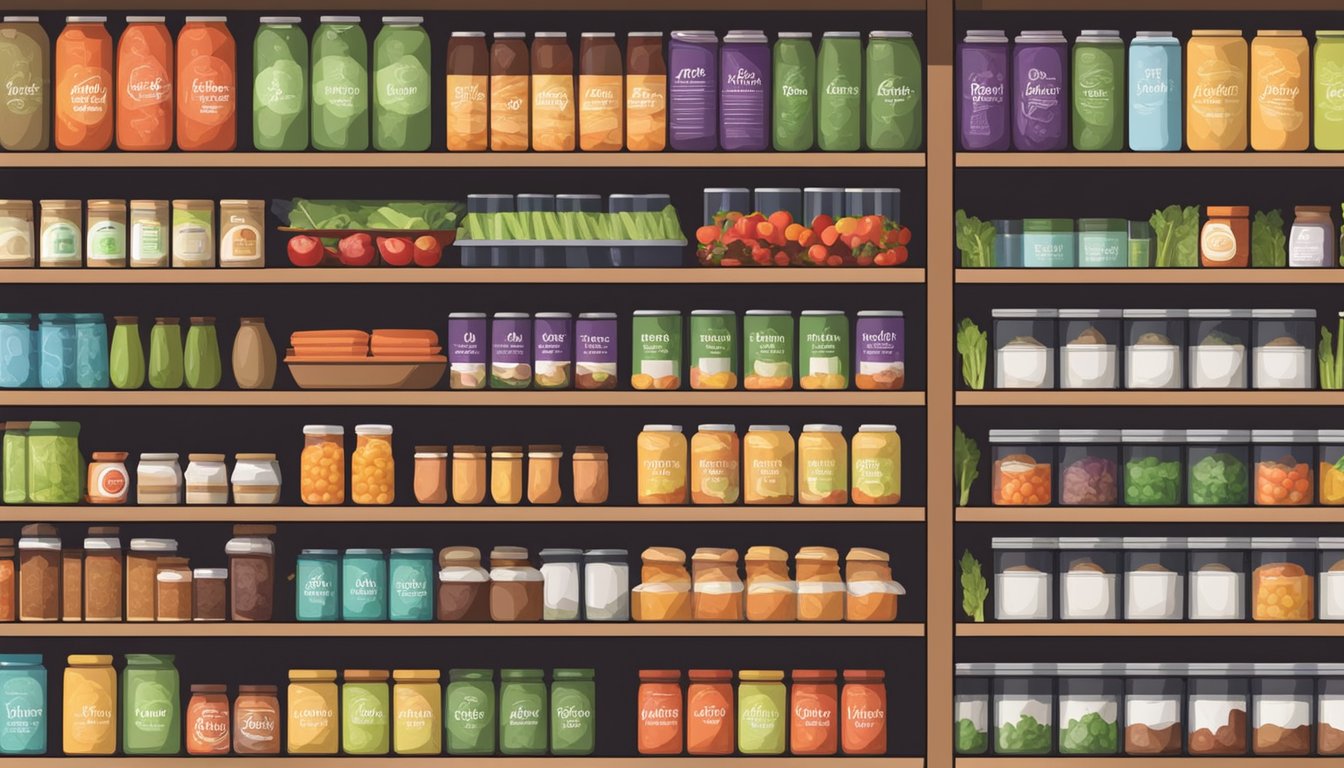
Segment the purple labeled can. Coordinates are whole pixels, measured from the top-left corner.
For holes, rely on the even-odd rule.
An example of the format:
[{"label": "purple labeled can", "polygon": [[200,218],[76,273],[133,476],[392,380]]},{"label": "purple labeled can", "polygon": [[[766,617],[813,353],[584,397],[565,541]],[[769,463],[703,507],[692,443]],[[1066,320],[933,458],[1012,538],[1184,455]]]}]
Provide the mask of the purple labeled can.
[{"label": "purple labeled can", "polygon": [[903,312],[883,310],[859,311],[857,317],[855,339],[855,383],[859,390],[902,390],[905,382],[904,360],[905,334]]},{"label": "purple labeled can", "polygon": [[728,151],[764,151],[769,143],[769,113],[771,106],[771,54],[765,34],[758,30],[732,30],[726,35],[720,52],[719,83],[719,135],[721,148]]},{"label": "purple labeled can", "polygon": [[1000,152],[1012,148],[1012,139],[1009,127],[1008,70],[1008,36],[1000,29],[972,29],[966,33],[957,54],[957,68],[961,75],[961,117],[959,121],[961,137],[961,148],[970,151]]},{"label": "purple labeled can", "polygon": [[1014,78],[1013,143],[1015,149],[1025,151],[1055,151],[1067,149],[1070,139],[1065,87],[1068,82],[1068,49],[1066,40],[1061,31],[1025,31],[1015,39],[1013,63]]},{"label": "purple labeled can", "polygon": [[718,74],[718,37],[713,31],[673,31],[670,36],[668,69],[669,75],[669,142],[672,149],[682,151],[714,151],[718,146],[717,120]]},{"label": "purple labeled can", "polygon": [[526,313],[499,312],[493,315],[491,328],[490,387],[496,389],[524,389],[530,387],[532,380],[531,356],[533,351],[531,337],[531,317]]},{"label": "purple labeled can", "polygon": [[448,356],[450,371],[450,388],[455,390],[464,389],[483,389],[487,383],[487,367],[489,355],[487,329],[487,316],[483,313],[462,313],[450,313],[448,328]]},{"label": "purple labeled can", "polygon": [[614,312],[581,313],[576,324],[575,339],[575,388],[583,390],[606,390],[615,389],[617,382],[617,316]]},{"label": "purple labeled can", "polygon": [[537,389],[566,389],[571,387],[573,382],[574,344],[572,314],[563,312],[544,312],[535,314],[533,330],[535,368],[533,382]]}]

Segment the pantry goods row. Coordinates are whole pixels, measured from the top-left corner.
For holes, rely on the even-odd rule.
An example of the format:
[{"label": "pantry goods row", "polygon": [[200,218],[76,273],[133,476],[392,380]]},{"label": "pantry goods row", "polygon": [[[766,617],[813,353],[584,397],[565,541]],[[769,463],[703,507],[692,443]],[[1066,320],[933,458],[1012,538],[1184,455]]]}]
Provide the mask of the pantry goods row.
[{"label": "pantry goods row", "polygon": [[[922,62],[910,32],[873,31],[865,48],[860,31],[824,32],[818,53],[809,32],[781,32],[773,49],[761,30],[731,30],[721,40],[714,31],[675,31],[665,55],[662,32],[630,32],[624,57],[613,32],[583,32],[577,58],[565,32],[536,32],[530,47],[524,32],[496,32],[488,50],[484,32],[454,31],[446,46],[447,80],[442,102],[431,81],[433,45],[419,16],[385,16],[371,51],[359,16],[322,16],[310,44],[298,17],[263,17],[252,50],[252,143],[259,150],[427,151],[431,146],[431,107],[448,112],[446,148],[463,151],[560,151],[761,150],[912,151],[922,145]],[[237,46],[224,16],[188,16],[175,41],[162,16],[132,16],[115,49],[104,16],[70,16],[56,40],[53,65],[49,40],[37,17],[7,16],[0,31],[13,50],[0,74],[16,94],[0,113],[0,147],[10,150],[102,151],[114,145],[124,151],[230,151],[238,146]]]}]

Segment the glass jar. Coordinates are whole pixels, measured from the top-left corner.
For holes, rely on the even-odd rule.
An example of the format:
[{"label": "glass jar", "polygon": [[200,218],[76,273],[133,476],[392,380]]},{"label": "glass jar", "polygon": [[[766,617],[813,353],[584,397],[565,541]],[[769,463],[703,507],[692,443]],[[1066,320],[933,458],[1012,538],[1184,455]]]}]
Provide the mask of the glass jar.
[{"label": "glass jar", "polygon": [[1125,568],[1124,594],[1126,599],[1125,620],[1178,621],[1184,618],[1184,607],[1186,559],[1185,553],[1186,539],[1171,537],[1124,537],[1122,544],[1124,550]]},{"label": "glass jar", "polygon": [[1317,676],[1316,689],[1317,735],[1316,754],[1320,756],[1338,756],[1344,753],[1344,665],[1336,663],[1316,665]]},{"label": "glass jar", "polygon": [[389,671],[385,669],[345,669],[343,673],[343,682],[341,688],[341,705],[342,717],[341,730],[342,752],[351,755],[386,756],[390,749],[390,725],[392,714],[390,703]]},{"label": "glass jar", "polygon": [[505,622],[534,622],[543,620],[545,596],[544,578],[539,570],[532,566],[525,547],[500,546],[493,549],[490,554],[490,579],[489,600],[491,620]]},{"label": "glass jar", "polygon": [[557,756],[591,755],[596,747],[595,670],[591,668],[574,669],[554,669],[552,673],[552,684],[550,692],[550,754]]},{"label": "glass jar", "polygon": [[746,390],[792,390],[794,385],[795,357],[796,350],[793,314],[790,310],[775,310],[753,309],[746,312],[743,319],[743,383]]},{"label": "glass jar", "polygon": [[151,331],[148,376],[150,386],[155,389],[179,389],[182,385],[184,376],[183,345],[179,318],[171,317],[156,317]]},{"label": "glass jar", "polygon": [[1314,538],[1254,537],[1250,541],[1252,577],[1251,591],[1252,619],[1256,621],[1310,621],[1314,618],[1316,558],[1317,542]]},{"label": "glass jar", "polygon": [[1077,266],[1077,257],[1076,248],[1077,242],[1074,221],[1068,218],[1031,218],[1022,220],[1022,247],[1023,257],[1022,266],[1028,268],[1073,268]]},{"label": "glass jar", "polygon": [[417,502],[423,505],[444,505],[448,498],[448,461],[449,455],[447,446],[416,446],[414,457],[414,490]]},{"label": "glass jar", "polygon": [[1200,265],[1207,268],[1243,268],[1249,266],[1250,248],[1250,208],[1246,206],[1206,206],[1207,217],[1200,233]]},{"label": "glass jar", "polygon": [[1119,755],[1119,718],[1124,686],[1123,676],[1124,664],[1057,664],[1059,710],[1058,747],[1060,754],[1079,755]]},{"label": "glass jar", "polygon": [[170,539],[134,538],[130,541],[129,551],[126,557],[125,586],[126,604],[126,620],[136,622],[154,621],[157,615],[156,606],[158,560],[162,558],[175,556],[177,552],[177,541]]},{"label": "glass jar", "polygon": [[691,502],[695,504],[732,504],[738,501],[740,490],[740,443],[734,424],[700,424],[690,443],[690,490]]},{"label": "glass jar", "polygon": [[546,505],[560,503],[562,496],[560,476],[563,451],[560,445],[529,445],[528,450],[528,501],[532,504]]},{"label": "glass jar", "polygon": [[1053,741],[1055,664],[1044,664],[1001,663],[992,665],[992,685],[995,741],[994,753],[1000,755],[1046,755],[1052,751]]},{"label": "glass jar", "polygon": [[1184,670],[1179,664],[1123,664],[1126,677],[1124,719],[1125,727],[1124,754],[1131,756],[1181,755],[1184,730],[1182,712],[1184,699],[1182,674]]},{"label": "glass jar", "polygon": [[1191,756],[1240,756],[1246,754],[1249,744],[1250,682],[1246,676],[1251,670],[1251,664],[1227,664],[1197,663],[1188,665],[1187,696],[1189,719],[1187,726],[1187,750]]},{"label": "glass jar", "polygon": [[1317,430],[1317,436],[1319,471],[1318,485],[1319,489],[1319,504],[1327,506],[1344,506],[1344,430]]},{"label": "glass jar", "polygon": [[649,424],[644,426],[637,440],[637,503],[644,505],[674,505],[687,503],[687,441],[679,425]]},{"label": "glass jar", "polygon": [[342,606],[341,615],[343,621],[386,621],[388,617],[388,580],[387,561],[383,550],[375,548],[350,548],[343,552],[341,560]]},{"label": "glass jar", "polygon": [[1114,620],[1119,617],[1118,600],[1118,575],[1121,569],[1121,539],[1117,537],[1060,537],[1058,541],[1059,551],[1059,573],[1060,619],[1089,621]]},{"label": "glass jar", "polygon": [[873,548],[855,547],[847,552],[845,562],[845,577],[846,591],[845,620],[852,622],[891,622],[897,619],[899,596],[905,594],[905,588],[891,577],[890,554]]},{"label": "glass jar", "polygon": [[789,574],[788,555],[785,550],[770,546],[752,546],[745,554],[746,577],[745,584],[745,616],[748,621],[796,621],[797,597],[797,586]]},{"label": "glass jar", "polygon": [[628,558],[629,554],[626,549],[596,549],[586,551],[583,556],[584,618],[589,621],[630,621],[630,584]]},{"label": "glass jar", "polygon": [[212,453],[193,453],[188,456],[189,463],[185,475],[185,504],[220,505],[227,504],[229,499],[229,477],[225,462],[225,455]]},{"label": "glass jar", "polygon": [[791,676],[792,680],[789,695],[791,715],[789,719],[789,754],[793,756],[831,756],[836,754],[839,748],[839,719],[836,715],[839,701],[839,692],[836,684],[837,674],[834,669],[794,669]]},{"label": "glass jar", "polygon": [[735,549],[703,547],[696,549],[692,556],[692,614],[696,621],[742,621],[744,613],[744,587],[738,572],[738,553]]},{"label": "glass jar", "polygon": [[546,548],[539,553],[542,563],[541,572],[544,584],[543,621],[577,621],[581,618],[583,594],[582,573],[583,550],[577,549]]},{"label": "glass jar", "polygon": [[242,504],[273,505],[279,503],[281,486],[280,468],[275,453],[237,453],[235,457],[235,464],[230,479],[232,485],[234,504]]},{"label": "glass jar", "polygon": [[395,499],[395,466],[392,448],[393,426],[384,424],[362,424],[355,427],[357,444],[351,458],[351,496],[353,503],[361,505],[391,505]]},{"label": "glass jar", "polygon": [[[734,753],[735,708],[732,670],[692,669],[688,671],[689,682],[686,693],[686,752],[693,756],[728,756]],[[679,674],[671,670],[670,682],[667,699],[674,701],[678,706],[676,712],[680,715],[680,697]],[[668,746],[671,754],[681,754],[675,750],[680,744],[679,733]],[[641,715],[641,725],[645,721]]]},{"label": "glass jar", "polygon": [[281,720],[277,685],[240,685],[234,702],[233,719],[233,752],[240,755],[262,754],[277,755],[281,752],[280,725]]},{"label": "glass jar", "polygon": [[16,595],[17,575],[17,564],[15,542],[13,538],[0,538],[0,623],[17,621],[17,599]]},{"label": "glass jar", "polygon": [[1251,435],[1255,463],[1255,505],[1282,506],[1309,506],[1316,497],[1313,487],[1312,465],[1317,435],[1311,430],[1252,430]]},{"label": "glass jar", "polygon": [[169,206],[166,200],[132,199],[130,206],[129,266],[133,268],[164,268],[169,266]]},{"label": "glass jar", "polygon": [[1344,537],[1322,537],[1317,540],[1319,555],[1317,570],[1317,588],[1319,595],[1318,618],[1323,621],[1335,621],[1344,620]]},{"label": "glass jar", "polygon": [[64,313],[40,313],[38,337],[40,349],[39,353],[40,367],[39,372],[40,384],[43,389],[77,388],[77,343],[75,321],[76,315]]},{"label": "glass jar", "polygon": [[1124,465],[1123,484],[1124,503],[1128,506],[1178,506],[1184,497],[1181,486],[1183,472],[1182,453],[1185,431],[1179,430],[1126,429],[1121,432]]},{"label": "glass jar", "polygon": [[1059,349],[1060,387],[1064,389],[1116,389],[1119,385],[1119,370],[1118,343],[1121,336],[1121,311],[1114,309],[1062,309],[1058,311],[1060,345]]},{"label": "glass jar", "polygon": [[1125,384],[1126,389],[1180,389],[1185,386],[1182,363],[1186,341],[1186,329],[1187,309],[1124,309],[1123,314],[1126,341]]},{"label": "glass jar", "polygon": [[119,528],[112,526],[89,527],[88,536],[84,540],[85,557],[84,564],[84,621],[96,622],[120,621],[124,618],[123,603],[124,575],[123,554],[119,537]]},{"label": "glass jar", "polygon": [[32,200],[20,200],[0,199],[0,223],[4,224],[0,232],[0,242],[3,246],[0,256],[0,268],[31,268],[35,266],[34,258],[37,253],[34,228],[34,208]]},{"label": "glass jar", "polygon": [[81,621],[83,605],[83,550],[79,548],[63,548],[60,555],[61,609],[61,621]]},{"label": "glass jar", "polygon": [[1049,506],[1052,500],[1052,466],[1054,462],[1054,445],[1058,436],[1056,431],[1036,429],[1021,430],[991,429],[988,436],[992,459],[991,502],[999,506]]},{"label": "glass jar", "polygon": [[1289,389],[1308,390],[1316,388],[1316,359],[1317,312],[1313,309],[1254,309],[1252,313],[1254,337],[1252,387],[1256,389]]},{"label": "glass jar", "polygon": [[635,621],[690,621],[692,617],[690,594],[692,586],[690,574],[685,566],[686,556],[682,550],[669,547],[650,547],[641,553],[641,583],[632,589],[632,613]]},{"label": "glass jar", "polygon": [[1185,434],[1187,457],[1187,503],[1197,506],[1246,506],[1249,502],[1250,430],[1187,430]]},{"label": "glass jar", "polygon": [[142,453],[136,469],[137,504],[146,505],[177,505],[182,503],[182,493],[184,482],[184,474],[179,463],[179,455],[175,453]]},{"label": "glass jar", "polygon": [[434,614],[434,600],[435,564],[434,551],[429,548],[392,548],[388,568],[388,618],[393,621],[432,621]]},{"label": "glass jar", "polygon": [[129,490],[129,476],[125,467],[127,452],[95,452],[88,467],[87,482],[87,501],[96,504],[123,504],[127,501]]},{"label": "glass jar", "polygon": [[266,202],[261,200],[226,200],[219,201],[220,232],[219,255],[219,265],[224,268],[260,268],[265,266],[264,231]]},{"label": "glass jar", "polygon": [[1051,620],[1053,616],[1052,582],[1055,569],[1055,553],[1059,545],[1056,538],[1034,538],[996,537],[992,540],[995,581],[992,593],[995,598],[995,619],[1000,620]]},{"label": "glass jar", "polygon": [[93,268],[118,268],[125,267],[127,263],[127,250],[126,229],[127,209],[126,200],[89,200],[87,204],[86,251],[86,266]]},{"label": "glass jar", "polygon": [[1252,707],[1252,753],[1257,756],[1305,756],[1311,754],[1312,708],[1316,685],[1314,678],[1317,664],[1253,664],[1251,683]]},{"label": "glass jar", "polygon": [[[453,502],[462,505],[476,505],[482,502],[487,491],[487,471],[486,450],[483,446],[469,445],[454,445],[452,451],[452,471],[451,478]],[[512,486],[512,478],[506,486]],[[489,488],[493,493],[493,484]]]},{"label": "glass jar", "polygon": [[103,314],[96,313],[75,313],[73,317],[76,341],[75,372],[75,385],[82,389],[107,389],[110,382],[109,346],[107,328]]},{"label": "glass jar", "polygon": [[844,619],[845,588],[839,563],[840,557],[838,551],[830,547],[808,546],[800,549],[795,558],[797,576],[796,587],[798,595],[797,620],[804,621],[840,622]]},{"label": "glass jar", "polygon": [[640,670],[637,697],[639,717],[637,724],[637,748],[640,756],[657,755],[681,755],[683,750],[684,715],[685,705],[681,684],[681,672],[677,670]]},{"label": "glass jar", "polygon": [[780,670],[739,670],[737,734],[738,752],[744,755],[782,755],[786,749],[786,722],[788,715],[786,687],[783,682],[784,672]]},{"label": "glass jar", "polygon": [[1124,219],[1092,218],[1078,218],[1077,223],[1077,248],[1078,268],[1126,268],[1128,264],[1128,221]]},{"label": "glass jar", "polygon": [[190,755],[227,756],[230,751],[231,734],[228,689],[227,685],[203,684],[194,684],[189,687],[191,695],[186,712],[186,752]]},{"label": "glass jar", "polygon": [[995,374],[994,385],[995,389],[1056,389],[1055,365],[1058,311],[1051,309],[996,309],[992,311],[995,353],[994,370]]},{"label": "glass jar", "polygon": [[[524,483],[523,468],[523,451],[521,446],[496,446],[491,449],[490,484],[491,496],[494,503],[501,505],[515,505],[521,503]],[[455,453],[455,479],[457,458]]]},{"label": "glass jar", "polygon": [[954,669],[954,709],[955,751],[957,755],[982,755],[987,753],[989,745],[990,691],[991,683],[989,675],[995,665],[986,663],[956,663]]},{"label": "glass jar", "polygon": [[798,441],[798,502],[805,505],[842,505],[848,502],[848,446],[839,425],[829,424],[806,424]]},{"label": "glass jar", "polygon": [[489,384],[491,389],[527,389],[532,385],[533,377],[532,359],[533,349],[531,338],[531,317],[526,313],[496,312],[491,319],[490,375]]},{"label": "glass jar", "polygon": [[170,557],[161,557],[156,562],[156,622],[186,622],[193,620],[193,573],[186,558]]},{"label": "glass jar", "polygon": [[1249,379],[1246,352],[1251,340],[1251,311],[1244,309],[1190,309],[1189,314],[1189,388],[1194,389],[1247,389]]},{"label": "glass jar", "polygon": [[285,731],[287,755],[334,755],[339,749],[339,732],[340,724],[337,698],[336,669],[291,669],[288,674],[289,682],[286,694],[288,714]]},{"label": "glass jar", "polygon": [[437,619],[441,621],[483,622],[490,620],[490,603],[489,574],[481,565],[480,551],[476,547],[457,546],[444,548],[439,555]]},{"label": "glass jar", "polygon": [[539,669],[501,669],[499,734],[500,752],[505,755],[545,755],[547,748],[547,719],[543,714],[547,708],[547,689],[543,680],[544,672]]},{"label": "glass jar", "polygon": [[0,388],[8,389],[21,388],[36,388],[40,385],[39,336],[31,327],[32,315],[25,313],[0,313]]},{"label": "glass jar", "polygon": [[787,425],[750,425],[743,441],[743,496],[745,504],[764,504],[785,505],[792,504],[795,499],[795,482],[796,452],[794,440]]},{"label": "glass jar", "polygon": [[18,544],[18,563],[19,579],[18,616],[21,621],[58,621],[61,617],[61,541],[57,527],[47,524],[31,524],[23,526]]},{"label": "glass jar", "polygon": [[0,480],[3,484],[3,503],[21,505],[30,502],[28,470],[28,439],[32,422],[20,421],[9,421],[0,423],[3,433],[0,455],[5,463],[0,466]]},{"label": "glass jar", "polygon": [[1335,249],[1336,229],[1331,218],[1331,208],[1327,206],[1294,206],[1294,217],[1288,241],[1288,267],[1324,268],[1336,266]]},{"label": "glass jar", "polygon": [[851,469],[850,478],[852,503],[859,505],[897,505],[901,500],[901,441],[895,424],[862,424],[851,440]]},{"label": "glass jar", "polygon": [[144,385],[146,374],[146,361],[138,326],[138,316],[115,316],[109,360],[110,384],[119,389],[139,389]]},{"label": "glass jar", "polygon": [[268,524],[240,524],[233,527],[233,538],[226,543],[225,552],[229,557],[231,618],[235,621],[271,621],[273,613],[275,582],[274,543],[270,537],[276,533],[276,526]]},{"label": "glass jar", "polygon": [[297,559],[295,583],[296,594],[295,617],[298,621],[311,621],[332,622],[340,620],[340,593],[339,552],[334,549],[303,549]]},{"label": "glass jar", "polygon": [[223,621],[227,619],[227,610],[228,570],[223,568],[196,568],[192,572],[193,621]]},{"label": "glass jar", "polygon": [[1117,504],[1119,481],[1120,430],[1066,429],[1058,431],[1059,451],[1058,477],[1060,486],[1059,501],[1061,505],[1110,506]]},{"label": "glass jar", "polygon": [[301,498],[306,505],[338,505],[344,503],[345,493],[345,472],[344,427],[337,425],[308,425],[303,428],[304,446],[301,456]]},{"label": "glass jar", "polygon": [[210,200],[183,200],[172,200],[172,266],[178,268],[208,268],[216,266],[214,226],[214,202]]},{"label": "glass jar", "polygon": [[609,477],[608,456],[603,446],[580,445],[575,447],[572,459],[573,485],[574,500],[577,505],[601,505],[607,502],[609,494]]},{"label": "glass jar", "polygon": [[1250,539],[1243,537],[1189,537],[1185,543],[1189,551],[1188,582],[1189,619],[1193,621],[1244,621],[1246,616],[1247,574],[1247,552],[1250,548]]},{"label": "glass jar", "polygon": [[190,324],[186,337],[183,356],[184,378],[188,388],[196,390],[208,390],[217,388],[222,378],[222,365],[214,317],[190,317]]},{"label": "glass jar", "polygon": [[40,251],[39,266],[45,268],[77,268],[83,266],[82,251],[81,222],[83,205],[80,200],[54,200],[40,200]]}]

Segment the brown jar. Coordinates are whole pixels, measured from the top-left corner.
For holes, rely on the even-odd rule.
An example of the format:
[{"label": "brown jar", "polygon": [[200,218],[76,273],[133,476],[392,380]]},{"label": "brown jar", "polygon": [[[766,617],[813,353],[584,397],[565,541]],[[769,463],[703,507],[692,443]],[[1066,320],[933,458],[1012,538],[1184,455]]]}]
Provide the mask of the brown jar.
[{"label": "brown jar", "polygon": [[641,582],[632,589],[632,615],[635,621],[688,621],[692,619],[692,612],[690,596],[692,586],[690,573],[686,569],[686,554],[679,549],[666,547],[650,547],[642,553]]},{"label": "brown jar", "polygon": [[580,148],[586,151],[620,151],[624,142],[623,115],[623,72],[621,52],[615,41],[615,34],[610,32],[585,32],[581,34],[578,95]]},{"label": "brown jar", "polygon": [[55,526],[44,524],[32,524],[21,528],[22,538],[18,541],[19,579],[19,620],[24,621],[56,621],[60,619],[60,597],[61,541]]},{"label": "brown jar", "polygon": [[627,38],[626,57],[625,100],[626,144],[629,151],[662,151],[666,144],[667,71],[661,32],[631,32]]},{"label": "brown jar", "polygon": [[177,549],[177,541],[170,539],[132,538],[126,560],[126,577],[125,581],[126,603],[126,621],[143,622],[154,621],[156,617],[157,572],[159,558],[175,556]]},{"label": "brown jar", "polygon": [[481,565],[480,551],[475,547],[456,546],[443,548],[439,554],[439,584],[437,606],[437,617],[440,621],[485,622],[490,620],[489,574]]},{"label": "brown jar", "polygon": [[123,617],[123,556],[119,536],[119,528],[111,526],[96,526],[90,528],[84,542],[85,555],[84,568],[84,617],[86,621],[121,621]]},{"label": "brown jar", "polygon": [[0,538],[0,622],[11,622],[17,619],[16,589],[17,582],[16,573],[16,554],[15,541],[11,538]]},{"label": "brown jar", "polygon": [[61,554],[61,621],[78,622],[83,620],[83,549],[62,549]]},{"label": "brown jar", "polygon": [[789,575],[787,552],[779,548],[768,546],[753,546],[745,554],[746,574],[745,614],[748,621],[796,621],[796,585]]},{"label": "brown jar", "polygon": [[240,329],[235,337],[231,355],[233,376],[240,389],[255,390],[268,390],[273,388],[277,369],[277,352],[263,317],[245,317],[240,319]]},{"label": "brown jar", "polygon": [[535,32],[531,50],[531,142],[533,151],[573,151],[575,147],[575,72],[573,51],[564,32],[544,32]]},{"label": "brown jar", "polygon": [[273,613],[274,595],[274,543],[269,537],[275,534],[277,528],[273,525],[234,525],[234,538],[227,543],[225,550],[230,559],[229,568],[231,575],[231,616],[234,621],[270,621]]},{"label": "brown jar", "polygon": [[414,457],[414,491],[418,503],[428,505],[441,505],[447,503],[448,491],[447,483],[448,461],[448,446],[416,446]]},{"label": "brown jar", "polygon": [[840,573],[839,554],[834,548],[810,546],[801,548],[795,558],[798,595],[797,619],[801,621],[815,621],[836,622],[844,620],[845,598],[845,587]]},{"label": "brown jar", "polygon": [[484,151],[488,149],[489,89],[488,83],[490,62],[485,41],[485,33],[476,31],[453,31],[447,46],[446,74],[448,99],[447,120],[447,149],[451,151]]},{"label": "brown jar", "polygon": [[223,621],[227,619],[227,588],[228,570],[221,568],[199,568],[192,572],[194,614],[193,621]]},{"label": "brown jar", "polygon": [[743,584],[738,572],[738,552],[734,549],[702,547],[696,549],[692,556],[692,607],[694,619],[698,621],[741,621],[744,615]]},{"label": "brown jar", "polygon": [[484,446],[474,445],[457,445],[453,447],[452,464],[452,494],[454,503],[464,505],[479,505],[484,499],[487,489],[486,450]]},{"label": "brown jar", "polygon": [[558,503],[562,497],[560,477],[563,451],[559,445],[530,445],[528,453],[528,477],[527,488],[528,500],[530,504],[546,505]]},{"label": "brown jar", "polygon": [[490,616],[493,621],[510,622],[526,622],[543,620],[544,582],[540,571],[531,565],[526,548],[507,546],[493,548],[490,554]]},{"label": "brown jar", "polygon": [[226,685],[198,684],[190,686],[191,696],[187,709],[185,741],[187,753],[191,755],[228,755],[230,751],[230,716],[227,689]]},{"label": "brown jar", "polygon": [[233,719],[233,748],[235,753],[242,755],[260,754],[273,755],[280,753],[280,711],[276,685],[241,685],[234,704]]},{"label": "brown jar", "polygon": [[496,32],[490,51],[490,110],[489,114],[490,132],[490,150],[495,151],[526,151],[529,147],[529,69],[530,65],[528,45],[523,32]]},{"label": "brown jar", "polygon": [[156,577],[157,586],[156,601],[156,620],[162,622],[184,622],[191,621],[193,616],[193,594],[192,571],[186,558],[170,557],[163,557],[158,559]]},{"label": "brown jar", "polygon": [[574,498],[576,504],[589,505],[599,505],[607,502],[609,494],[609,473],[608,456],[603,446],[576,446],[572,461]]},{"label": "brown jar", "polygon": [[898,599],[905,591],[902,585],[892,579],[889,554],[873,548],[859,547],[850,549],[847,554],[845,565],[846,602],[845,617],[847,621],[871,622],[890,622],[896,620],[898,612]]}]

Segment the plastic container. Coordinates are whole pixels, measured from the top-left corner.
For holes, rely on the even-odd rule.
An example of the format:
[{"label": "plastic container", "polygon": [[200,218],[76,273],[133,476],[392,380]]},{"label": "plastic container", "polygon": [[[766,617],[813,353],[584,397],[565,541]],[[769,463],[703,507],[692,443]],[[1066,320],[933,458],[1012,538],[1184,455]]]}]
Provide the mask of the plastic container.
[{"label": "plastic container", "polygon": [[1059,459],[1056,474],[1059,486],[1059,504],[1069,506],[1109,506],[1118,504],[1121,430],[1067,429],[1058,431]]},{"label": "plastic container", "polygon": [[1186,430],[1185,435],[1187,446],[1186,467],[1187,503],[1197,506],[1244,506],[1250,503],[1250,430]]},{"label": "plastic container", "polygon": [[995,601],[995,619],[1002,621],[1050,621],[1053,617],[1053,577],[1056,570],[1054,557],[1060,543],[1054,538],[1008,538],[994,537],[991,542],[994,559],[994,587],[991,591]]},{"label": "plastic container", "polygon": [[1193,621],[1243,621],[1246,616],[1248,577],[1248,552],[1251,539],[1244,537],[1192,537],[1187,539],[1188,557],[1188,618]]},{"label": "plastic container", "polygon": [[1184,729],[1183,723],[1184,683],[1181,676],[1185,670],[1180,664],[1124,664],[1125,681],[1125,706],[1123,715],[1125,727],[1123,753],[1132,756],[1161,756],[1181,754]]},{"label": "plastic container", "polygon": [[1189,385],[1191,389],[1247,389],[1249,380],[1247,351],[1251,345],[1251,311],[1243,309],[1191,309],[1189,313],[1189,345],[1188,349]]},{"label": "plastic container", "polygon": [[1187,707],[1189,715],[1187,726],[1187,750],[1190,755],[1204,757],[1246,755],[1249,745],[1250,682],[1246,675],[1252,670],[1249,664],[1196,663],[1187,666]]},{"label": "plastic container", "polygon": [[1251,705],[1252,753],[1257,756],[1306,756],[1312,753],[1313,702],[1315,698],[1316,684],[1313,678],[1317,670],[1317,664],[1253,664],[1251,682]]},{"label": "plastic container", "polygon": [[1116,389],[1119,385],[1119,350],[1121,334],[1121,311],[1114,309],[1062,309],[1058,311],[1060,389]]},{"label": "plastic container", "polygon": [[1316,362],[1317,312],[1313,309],[1252,309],[1254,341],[1252,375],[1252,387],[1256,389],[1316,389]]},{"label": "plastic container", "polygon": [[1185,496],[1181,488],[1185,471],[1182,445],[1185,439],[1185,432],[1181,430],[1122,429],[1121,440],[1123,445],[1122,456],[1124,464],[1122,486],[1124,502],[1126,506],[1177,506]]},{"label": "plastic container", "polygon": [[1317,542],[1314,538],[1268,537],[1253,537],[1251,541],[1251,618],[1255,621],[1311,621],[1315,616],[1315,586]]},{"label": "plastic container", "polygon": [[1125,686],[1122,677],[1124,664],[1100,664],[1068,663],[1057,665],[1059,718],[1057,739],[1059,752],[1066,755],[1119,755],[1120,739],[1120,711]]},{"label": "plastic container", "polygon": [[1107,621],[1119,618],[1119,592],[1122,540],[1118,537],[1061,537],[1058,541],[1059,552],[1058,563],[1060,604],[1059,616],[1060,620]]},{"label": "plastic container", "polygon": [[1185,355],[1187,311],[1174,309],[1124,309],[1123,314],[1126,341],[1125,360],[1125,388],[1130,389],[1179,389],[1184,386],[1183,361]]},{"label": "plastic container", "polygon": [[989,748],[990,695],[991,683],[990,674],[995,665],[984,663],[957,663],[954,669],[954,707],[955,751],[957,755],[982,755],[987,753]]},{"label": "plastic container", "polygon": [[1018,430],[990,429],[988,439],[991,455],[991,503],[997,506],[1049,506],[1053,498],[1052,468],[1055,456],[1054,444],[1058,439],[1057,431],[1036,429]]},{"label": "plastic container", "polygon": [[1147,621],[1178,621],[1184,618],[1185,579],[1186,569],[1185,539],[1173,537],[1124,537],[1122,545],[1124,550],[1124,573],[1125,619]]},{"label": "plastic container", "polygon": [[1054,682],[1055,664],[993,664],[994,755],[1049,755],[1053,748],[1055,700]]},{"label": "plastic container", "polygon": [[995,354],[994,365],[994,386],[998,389],[1052,389],[1056,387],[1055,366],[1058,311],[1052,309],[994,309],[992,313]]},{"label": "plastic container", "polygon": [[1315,498],[1313,468],[1317,436],[1312,430],[1252,430],[1251,435],[1255,465],[1254,489],[1256,506],[1302,506],[1311,504]]}]

